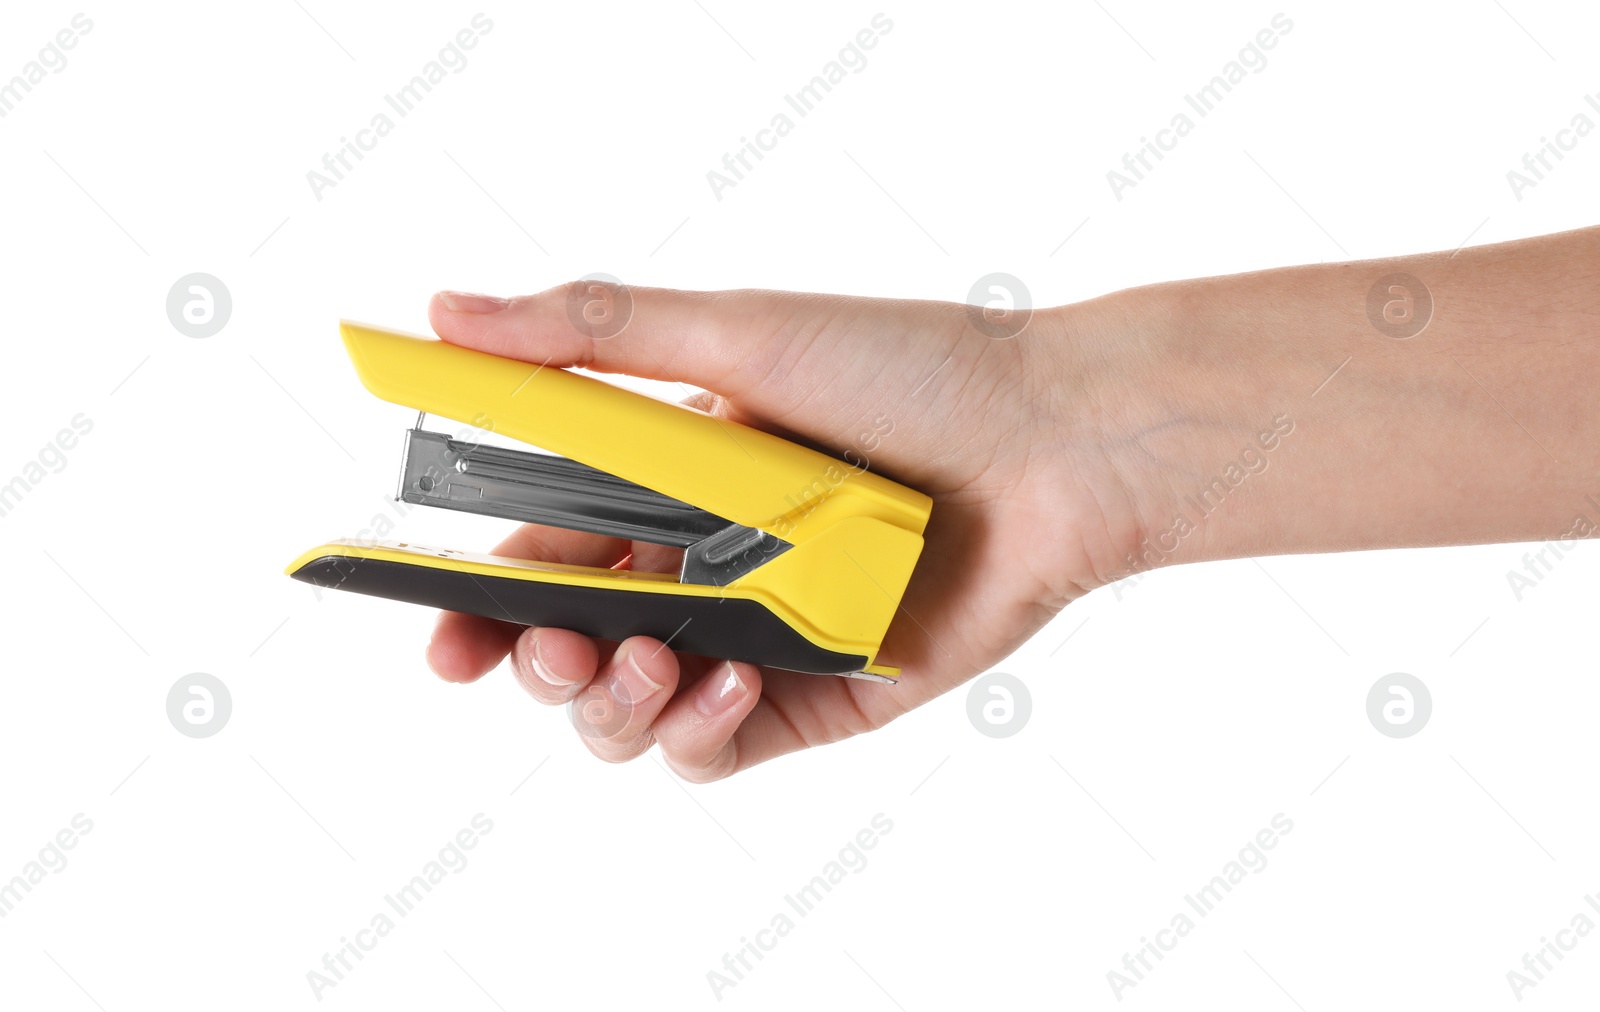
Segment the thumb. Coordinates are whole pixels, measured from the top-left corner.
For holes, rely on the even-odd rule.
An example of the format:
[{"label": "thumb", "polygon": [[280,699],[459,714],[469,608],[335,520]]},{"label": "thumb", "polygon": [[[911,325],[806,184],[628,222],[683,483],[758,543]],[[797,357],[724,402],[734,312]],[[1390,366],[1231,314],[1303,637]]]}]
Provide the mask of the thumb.
[{"label": "thumb", "polygon": [[693,292],[625,286],[614,282],[583,279],[533,295],[510,298],[446,291],[434,295],[428,311],[435,333],[448,342],[492,354],[559,367],[579,367],[689,384],[731,397],[742,395],[773,373],[789,342],[785,336],[796,305],[784,313],[782,294],[751,291]]}]

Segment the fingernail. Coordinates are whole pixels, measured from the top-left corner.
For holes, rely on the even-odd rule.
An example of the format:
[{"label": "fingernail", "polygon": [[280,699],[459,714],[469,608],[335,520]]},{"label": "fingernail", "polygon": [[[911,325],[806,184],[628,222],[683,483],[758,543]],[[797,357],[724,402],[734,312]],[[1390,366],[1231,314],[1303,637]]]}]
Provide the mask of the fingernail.
[{"label": "fingernail", "polygon": [[696,709],[705,717],[714,717],[726,711],[742,699],[747,690],[732,664],[727,663],[697,690],[694,701]]},{"label": "fingernail", "polygon": [[629,648],[616,675],[616,693],[622,701],[631,704],[639,704],[661,690],[663,686],[657,683],[645,673],[635,652]]},{"label": "fingernail", "polygon": [[499,297],[480,294],[454,291],[440,291],[437,296],[447,309],[453,312],[476,314],[484,314],[497,312],[505,308],[510,304],[510,300]]},{"label": "fingernail", "polygon": [[532,644],[529,653],[530,665],[536,675],[547,684],[557,688],[566,688],[575,682],[557,676],[543,655],[540,639],[536,636],[532,638]]}]

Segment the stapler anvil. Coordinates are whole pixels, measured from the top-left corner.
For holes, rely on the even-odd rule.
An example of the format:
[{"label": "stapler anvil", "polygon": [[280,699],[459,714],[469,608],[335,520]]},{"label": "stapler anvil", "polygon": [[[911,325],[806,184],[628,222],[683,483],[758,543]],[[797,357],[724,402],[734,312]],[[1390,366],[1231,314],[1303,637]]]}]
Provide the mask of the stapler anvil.
[{"label": "stapler anvil", "polygon": [[307,551],[288,568],[289,576],[308,583],[528,625],[564,627],[610,641],[648,634],[681,651],[799,671],[895,680],[899,671],[875,659],[922,549],[932,503],[928,496],[771,434],[566,370],[495,356],[435,340],[345,323],[341,332],[358,375],[371,394],[388,401],[540,447],[542,454],[461,440],[417,427],[407,430],[398,498],[402,501],[682,548],[685,556],[680,574],[589,567],[428,548],[408,543],[342,539]]}]

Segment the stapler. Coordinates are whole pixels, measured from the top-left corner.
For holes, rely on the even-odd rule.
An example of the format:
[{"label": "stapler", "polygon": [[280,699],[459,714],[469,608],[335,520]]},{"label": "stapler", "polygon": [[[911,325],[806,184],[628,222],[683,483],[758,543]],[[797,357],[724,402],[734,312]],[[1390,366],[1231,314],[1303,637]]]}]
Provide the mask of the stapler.
[{"label": "stapler", "polygon": [[[448,343],[346,322],[340,330],[361,382],[375,396],[423,413],[405,436],[398,500],[681,548],[684,560],[679,574],[588,567],[430,548],[408,543],[344,539],[310,549],[288,567],[289,576],[308,583],[528,625],[564,627],[607,640],[650,635],[679,651],[803,672],[895,681],[899,669],[876,662],[877,654],[921,552],[931,498],[878,475],[759,430],[568,371],[487,354]],[[458,439],[421,428],[427,415],[437,415],[549,451],[538,453]]]}]

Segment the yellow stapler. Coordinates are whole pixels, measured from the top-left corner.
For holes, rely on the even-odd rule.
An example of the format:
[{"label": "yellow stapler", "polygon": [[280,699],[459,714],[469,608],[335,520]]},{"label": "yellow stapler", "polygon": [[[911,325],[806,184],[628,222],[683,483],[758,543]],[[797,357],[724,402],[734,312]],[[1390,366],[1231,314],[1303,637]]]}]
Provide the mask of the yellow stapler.
[{"label": "yellow stapler", "polygon": [[611,641],[642,634],[668,641],[675,650],[793,670],[894,680],[899,671],[875,660],[917,561],[932,504],[928,496],[771,434],[554,367],[545,368],[420,337],[345,323],[342,336],[362,383],[382,399],[540,447],[549,455],[463,441],[416,426],[407,432],[398,499],[409,502],[683,548],[683,569],[678,575],[560,564],[429,548],[407,543],[340,540],[311,549],[289,566],[288,575],[308,583],[529,625],[564,627]]}]

